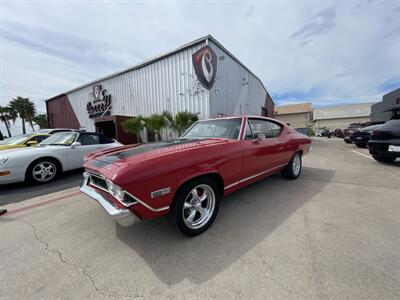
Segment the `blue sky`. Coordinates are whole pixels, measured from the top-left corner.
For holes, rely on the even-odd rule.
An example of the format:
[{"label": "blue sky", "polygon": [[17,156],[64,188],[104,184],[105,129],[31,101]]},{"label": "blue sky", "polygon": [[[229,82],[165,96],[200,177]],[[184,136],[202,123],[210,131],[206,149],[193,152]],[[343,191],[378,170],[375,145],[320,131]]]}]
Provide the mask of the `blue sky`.
[{"label": "blue sky", "polygon": [[0,1],[0,105],[4,105],[15,96],[29,97],[36,102],[39,111],[45,112],[45,99],[77,86],[175,48],[204,35],[211,34],[261,78],[277,105],[311,101],[316,106],[346,103],[380,101],[383,94],[400,86],[400,1],[369,1],[258,1],[254,2],[196,1],[135,2],[131,1]]}]

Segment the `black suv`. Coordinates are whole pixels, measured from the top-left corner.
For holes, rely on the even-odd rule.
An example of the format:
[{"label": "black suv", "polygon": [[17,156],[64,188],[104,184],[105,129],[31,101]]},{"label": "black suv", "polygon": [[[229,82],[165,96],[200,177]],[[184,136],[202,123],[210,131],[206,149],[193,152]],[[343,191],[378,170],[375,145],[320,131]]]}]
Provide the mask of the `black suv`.
[{"label": "black suv", "polygon": [[372,156],[376,160],[380,162],[393,162],[396,158],[400,157],[400,119],[395,119],[387,122],[376,130],[372,131],[368,145],[369,151]]},{"label": "black suv", "polygon": [[357,146],[361,148],[366,148],[371,134],[373,130],[377,130],[378,128],[382,126],[383,125],[371,125],[373,126],[368,126],[355,131],[349,135],[352,142],[353,143]]}]

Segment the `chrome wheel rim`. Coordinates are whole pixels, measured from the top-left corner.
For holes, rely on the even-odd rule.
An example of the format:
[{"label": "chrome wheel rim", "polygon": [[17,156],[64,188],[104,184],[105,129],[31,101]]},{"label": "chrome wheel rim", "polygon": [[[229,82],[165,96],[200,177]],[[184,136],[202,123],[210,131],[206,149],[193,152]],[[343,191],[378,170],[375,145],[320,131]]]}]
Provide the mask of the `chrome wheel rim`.
[{"label": "chrome wheel rim", "polygon": [[182,210],[183,219],[186,226],[192,229],[196,229],[200,228],[206,224],[210,219],[214,211],[215,207],[215,195],[214,191],[210,186],[205,184],[201,184],[193,188],[186,197]]},{"label": "chrome wheel rim", "polygon": [[41,162],[34,166],[34,167],[32,171],[32,175],[35,180],[41,182],[45,182],[49,181],[55,177],[57,171],[56,166],[51,162],[46,162],[48,161],[44,162]]},{"label": "chrome wheel rim", "polygon": [[292,167],[293,169],[293,173],[295,176],[299,175],[301,167],[301,159],[299,154],[296,154],[294,158],[293,157]]}]

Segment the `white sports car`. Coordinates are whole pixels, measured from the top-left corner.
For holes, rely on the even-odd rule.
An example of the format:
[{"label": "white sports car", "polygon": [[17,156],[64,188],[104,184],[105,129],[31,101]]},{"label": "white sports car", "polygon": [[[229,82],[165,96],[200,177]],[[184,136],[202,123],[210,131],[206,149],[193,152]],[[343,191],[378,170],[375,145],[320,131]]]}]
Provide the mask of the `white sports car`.
[{"label": "white sports car", "polygon": [[83,159],[86,154],[103,149],[118,147],[123,145],[118,142],[98,133],[84,132],[77,132],[65,132],[55,133],[43,141],[37,146],[20,149],[6,150],[0,152],[0,184],[5,184],[26,181],[34,183],[43,183],[51,181],[62,172],[75,169],[81,168],[83,163]]}]

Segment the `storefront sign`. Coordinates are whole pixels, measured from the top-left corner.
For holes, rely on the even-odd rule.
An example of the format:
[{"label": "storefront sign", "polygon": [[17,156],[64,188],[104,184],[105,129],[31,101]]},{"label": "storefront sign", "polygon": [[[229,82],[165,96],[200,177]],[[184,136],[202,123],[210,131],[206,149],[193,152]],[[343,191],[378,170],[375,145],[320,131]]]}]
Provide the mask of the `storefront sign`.
[{"label": "storefront sign", "polygon": [[92,87],[92,91],[89,95],[89,101],[86,108],[89,116],[89,118],[94,118],[103,116],[110,115],[111,111],[111,96],[106,89],[102,89],[104,88],[99,84]]},{"label": "storefront sign", "polygon": [[205,46],[197,51],[192,55],[192,59],[196,75],[199,81],[206,89],[210,90],[214,84],[217,70],[217,57],[213,50],[209,46]]}]

